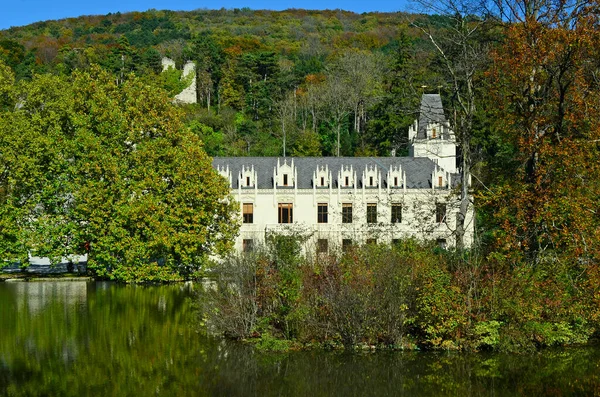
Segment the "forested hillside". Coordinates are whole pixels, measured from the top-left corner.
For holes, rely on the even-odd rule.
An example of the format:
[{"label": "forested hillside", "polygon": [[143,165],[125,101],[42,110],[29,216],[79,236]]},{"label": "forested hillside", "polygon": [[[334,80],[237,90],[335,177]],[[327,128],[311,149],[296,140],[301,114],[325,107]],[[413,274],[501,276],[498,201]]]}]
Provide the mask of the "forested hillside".
[{"label": "forested hillside", "polygon": [[30,79],[33,73],[51,73],[69,75],[76,69],[88,69],[91,64],[98,64],[119,79],[132,72],[152,80],[159,79],[163,87],[174,94],[178,87],[178,73],[161,73],[161,56],[171,57],[179,67],[187,60],[195,61],[198,68],[198,101],[202,105],[188,108],[188,124],[203,135],[206,150],[212,155],[283,155],[333,155],[338,153],[338,133],[340,138],[339,153],[343,155],[389,155],[391,150],[404,151],[407,125],[415,118],[416,105],[422,92],[445,92],[446,86],[439,61],[432,45],[417,26],[443,30],[449,19],[443,17],[394,13],[357,14],[344,11],[320,11],[288,10],[283,12],[220,9],[185,12],[155,11],[80,17],[57,21],[48,21],[0,32],[0,59],[13,68],[17,79]]}]

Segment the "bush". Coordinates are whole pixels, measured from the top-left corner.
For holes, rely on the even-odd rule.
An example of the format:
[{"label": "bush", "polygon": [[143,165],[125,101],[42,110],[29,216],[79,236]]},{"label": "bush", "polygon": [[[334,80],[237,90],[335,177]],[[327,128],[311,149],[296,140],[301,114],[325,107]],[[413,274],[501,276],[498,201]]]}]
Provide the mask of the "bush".
[{"label": "bush", "polygon": [[529,267],[515,267],[497,272],[492,263],[481,265],[476,253],[450,253],[410,240],[393,245],[364,245],[342,255],[317,256],[312,260],[300,256],[302,240],[291,236],[271,236],[264,247],[253,253],[230,258],[216,268],[216,288],[210,292],[207,307],[209,314],[208,324],[218,333],[238,339],[257,338],[259,349],[280,350],[300,346],[346,347],[373,346],[393,348],[465,349],[469,350],[488,349],[523,352],[546,346],[585,343],[595,331],[594,311],[587,309],[589,298],[571,293],[564,283],[568,278]]}]

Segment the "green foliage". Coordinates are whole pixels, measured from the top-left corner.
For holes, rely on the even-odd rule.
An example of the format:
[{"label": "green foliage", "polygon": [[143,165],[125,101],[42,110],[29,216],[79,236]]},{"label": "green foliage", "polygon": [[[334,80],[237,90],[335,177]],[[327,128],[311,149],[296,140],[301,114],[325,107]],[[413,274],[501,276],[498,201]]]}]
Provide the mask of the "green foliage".
[{"label": "green foliage", "polygon": [[158,75],[159,84],[170,96],[174,96],[178,94],[186,88],[191,84],[195,76],[191,74],[187,76],[182,76],[182,71],[171,67],[170,67]]},{"label": "green foliage", "polygon": [[13,97],[18,98],[21,104],[0,113],[5,176],[1,181],[0,222],[4,225],[0,241],[0,253],[3,258],[26,260],[28,253],[56,258],[75,254],[88,253],[88,268],[98,276],[129,282],[171,280],[197,276],[206,264],[210,255],[224,254],[230,247],[238,226],[233,218],[235,203],[230,198],[228,185],[213,169],[198,137],[183,126],[180,113],[163,91],[130,76],[121,84],[117,84],[108,73],[93,68],[92,72],[77,72],[69,79],[44,75],[19,85]]},{"label": "green foliage", "polygon": [[475,325],[474,329],[474,333],[477,335],[480,346],[493,348],[497,346],[499,342],[500,338],[499,330],[502,324],[502,323],[498,321],[492,320],[493,321],[480,322]]},{"label": "green foliage", "polygon": [[[582,344],[590,340],[597,328],[596,312],[588,307],[589,297],[577,291],[566,292],[565,280],[559,272],[550,276],[522,270],[498,276],[490,267],[479,264],[477,253],[453,254],[410,240],[393,245],[365,245],[339,256],[300,257],[300,239],[277,235],[270,238],[269,249],[230,258],[216,268],[217,287],[206,304],[214,313],[207,319],[212,331],[241,339],[258,338],[261,348],[278,349],[314,346],[356,348],[362,346],[375,346],[398,349],[416,349],[474,350],[485,349],[516,352],[526,352],[542,347]],[[273,339],[286,340],[290,345],[276,343]]]},{"label": "green foliage", "polygon": [[287,352],[291,350],[295,345],[292,341],[286,339],[276,338],[272,336],[267,332],[265,332],[260,337],[255,345],[257,349],[261,351],[274,352]]}]

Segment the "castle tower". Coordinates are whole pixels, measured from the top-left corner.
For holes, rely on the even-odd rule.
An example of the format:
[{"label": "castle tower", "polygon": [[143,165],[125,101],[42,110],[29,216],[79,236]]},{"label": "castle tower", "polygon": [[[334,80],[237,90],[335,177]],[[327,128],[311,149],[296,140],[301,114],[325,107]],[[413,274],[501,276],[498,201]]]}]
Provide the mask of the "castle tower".
[{"label": "castle tower", "polygon": [[454,133],[445,117],[441,98],[439,94],[423,94],[420,108],[419,117],[409,129],[408,135],[409,141],[409,155],[412,157],[424,157],[429,158],[437,164],[445,171],[451,173],[457,173],[456,160],[456,141]]}]

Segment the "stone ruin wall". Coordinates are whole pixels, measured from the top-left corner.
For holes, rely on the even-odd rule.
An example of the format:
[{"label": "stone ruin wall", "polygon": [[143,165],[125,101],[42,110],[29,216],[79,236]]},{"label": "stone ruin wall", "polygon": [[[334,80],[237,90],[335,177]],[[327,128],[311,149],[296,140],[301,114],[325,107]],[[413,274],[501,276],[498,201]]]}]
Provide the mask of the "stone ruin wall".
[{"label": "stone ruin wall", "polygon": [[[174,99],[176,103],[184,103],[186,104],[197,103],[197,86],[195,72],[195,65],[192,61],[188,61],[184,66],[183,71],[182,78],[186,78],[191,74],[193,78],[189,86],[185,88],[182,92],[176,95]],[[175,62],[171,59],[163,56],[162,63],[163,71],[171,67],[175,69]]]}]

